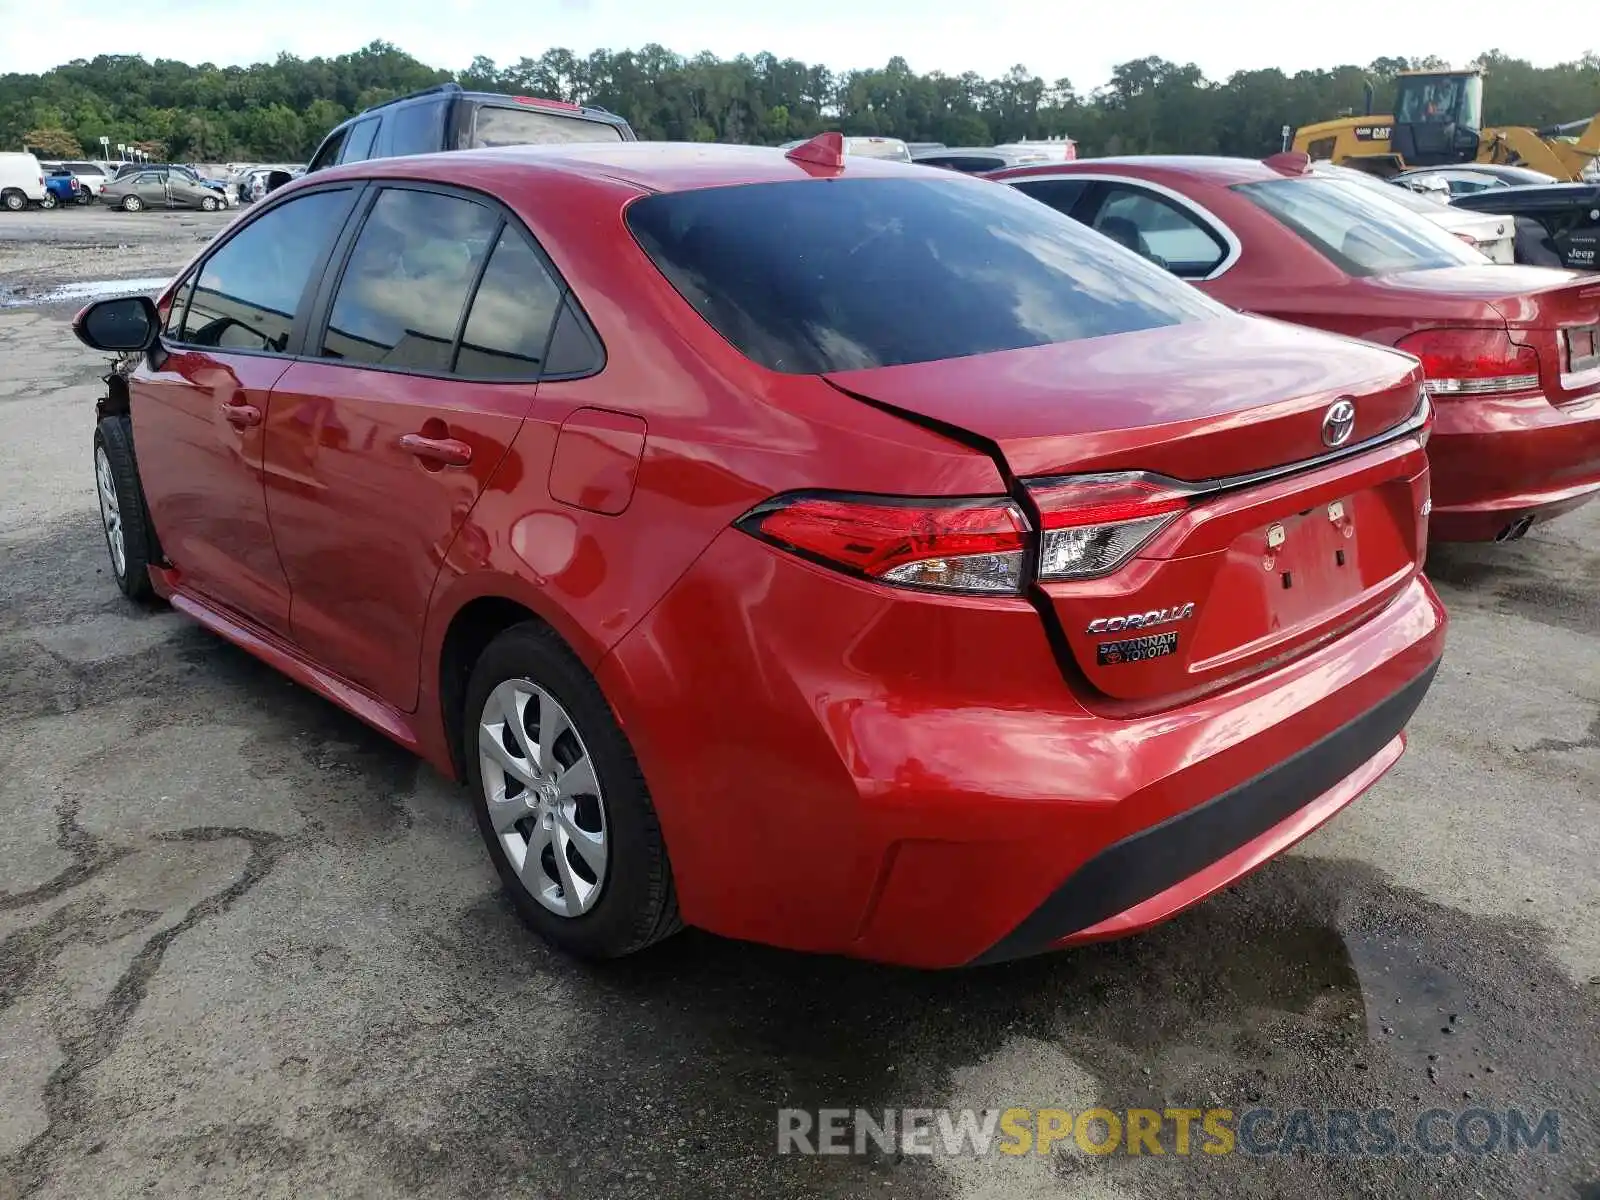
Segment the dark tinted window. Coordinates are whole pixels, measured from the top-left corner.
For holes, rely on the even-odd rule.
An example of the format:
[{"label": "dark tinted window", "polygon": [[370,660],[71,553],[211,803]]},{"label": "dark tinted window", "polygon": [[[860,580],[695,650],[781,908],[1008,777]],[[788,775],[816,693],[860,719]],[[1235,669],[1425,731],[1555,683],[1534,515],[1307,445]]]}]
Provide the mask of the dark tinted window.
[{"label": "dark tinted window", "polygon": [[1069,216],[1087,186],[1087,181],[1074,179],[1023,179],[1010,184],[1019,191]]},{"label": "dark tinted window", "polygon": [[528,108],[516,108],[493,105],[480,105],[475,113],[472,136],[469,144],[472,148],[528,144],[601,142],[624,140],[621,130],[616,124],[574,116],[570,117]]},{"label": "dark tinted window", "polygon": [[443,98],[402,105],[390,111],[386,117],[389,127],[388,155],[399,156],[437,152],[444,149],[444,119],[446,104]]},{"label": "dark tinted window", "polygon": [[167,338],[177,339],[181,334],[185,318],[194,289],[196,277],[191,276],[180,288],[176,294],[163,326],[163,333]]},{"label": "dark tinted window", "polygon": [[339,158],[340,163],[364,161],[371,157],[373,142],[378,132],[380,123],[379,118],[373,117],[356,123],[350,130]]},{"label": "dark tinted window", "polygon": [[335,295],[321,351],[322,357],[435,373],[448,373],[464,303],[498,227],[500,218],[485,207],[457,197],[422,191],[387,189],[380,194],[365,221]]},{"label": "dark tinted window", "polygon": [[549,345],[544,366],[545,376],[572,376],[589,374],[599,370],[604,365],[604,351],[587,320],[580,315],[570,294],[562,305]]},{"label": "dark tinted window", "polygon": [[1008,187],[931,172],[924,178],[839,179],[708,188],[650,196],[629,205],[628,222],[643,247],[688,302],[744,354],[775,371],[810,373],[937,360],[1164,326],[1217,315],[1227,311],[1176,279]]},{"label": "dark tinted window", "polygon": [[335,130],[319,148],[308,168],[308,172],[328,167],[337,161],[340,151],[349,132],[350,127],[346,126]]},{"label": "dark tinted window", "polygon": [[527,241],[508,227],[501,235],[473,299],[456,362],[456,373],[473,377],[536,377],[541,369],[545,348],[561,297],[561,289]]},{"label": "dark tinted window", "polygon": [[271,210],[246,226],[204,261],[183,327],[183,341],[193,344],[232,349],[280,352],[286,347],[300,298],[343,220],[351,193],[346,188],[300,196]]}]

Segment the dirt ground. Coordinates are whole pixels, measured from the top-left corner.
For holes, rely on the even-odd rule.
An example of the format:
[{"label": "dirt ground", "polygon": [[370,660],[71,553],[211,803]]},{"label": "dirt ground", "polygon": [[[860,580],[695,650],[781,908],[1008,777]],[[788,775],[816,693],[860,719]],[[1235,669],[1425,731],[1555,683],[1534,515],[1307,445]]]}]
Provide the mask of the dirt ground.
[{"label": "dirt ground", "polygon": [[[554,954],[521,926],[500,896],[463,793],[364,727],[171,612],[127,605],[109,578],[88,453],[100,361],[71,338],[61,285],[161,276],[180,265],[233,214],[128,215],[92,210],[0,217],[0,848],[0,1199],[163,1196],[651,1197],[1246,1198],[1600,1196],[1600,504],[1503,547],[1434,548],[1429,569],[1454,617],[1446,663],[1412,727],[1409,753],[1381,784],[1293,854],[1149,936],[993,969],[927,974],[771,951],[690,932],[620,965],[585,967]],[[1523,1153],[1085,1156],[1068,1139],[1052,1156],[777,1155],[778,1108],[1094,1106],[1395,1111],[1402,1131],[1425,1108],[1557,1111],[1559,1145]]]}]

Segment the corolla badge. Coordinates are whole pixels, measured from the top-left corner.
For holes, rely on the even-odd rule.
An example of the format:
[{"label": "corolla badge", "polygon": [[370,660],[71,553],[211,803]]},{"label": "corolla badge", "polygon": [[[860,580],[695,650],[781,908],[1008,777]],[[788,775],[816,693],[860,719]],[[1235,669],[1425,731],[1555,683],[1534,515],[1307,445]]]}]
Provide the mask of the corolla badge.
[{"label": "corolla badge", "polygon": [[1192,618],[1196,607],[1195,603],[1189,602],[1162,609],[1107,618],[1097,618],[1089,623],[1086,632],[1091,635],[1120,632],[1124,630],[1143,629]]},{"label": "corolla badge", "polygon": [[1321,428],[1322,439],[1329,448],[1336,448],[1345,444],[1350,438],[1354,430],[1356,414],[1354,403],[1348,399],[1341,399],[1332,404],[1324,415]]}]

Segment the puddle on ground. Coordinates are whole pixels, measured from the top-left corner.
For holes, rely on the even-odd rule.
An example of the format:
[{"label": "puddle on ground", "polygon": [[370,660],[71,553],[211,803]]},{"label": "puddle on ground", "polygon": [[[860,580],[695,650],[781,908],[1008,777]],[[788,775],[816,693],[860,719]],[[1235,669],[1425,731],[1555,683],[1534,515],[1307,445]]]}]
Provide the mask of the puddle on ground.
[{"label": "puddle on ground", "polygon": [[0,288],[0,308],[29,307],[68,302],[101,299],[114,296],[156,292],[165,287],[171,278],[165,276],[115,280],[89,281],[42,287]]}]

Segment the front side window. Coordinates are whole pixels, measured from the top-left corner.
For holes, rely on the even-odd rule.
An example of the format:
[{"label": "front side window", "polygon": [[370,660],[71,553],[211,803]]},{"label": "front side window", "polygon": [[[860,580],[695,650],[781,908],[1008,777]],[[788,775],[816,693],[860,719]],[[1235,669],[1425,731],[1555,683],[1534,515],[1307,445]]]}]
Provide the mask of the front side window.
[{"label": "front side window", "polygon": [[1226,257],[1227,247],[1220,237],[1202,224],[1195,215],[1170,200],[1133,186],[1109,185],[1091,226],[1097,231],[1183,278],[1202,279],[1210,275]]},{"label": "front side window", "polygon": [[1070,220],[1007,187],[931,171],[925,178],[840,178],[701,188],[646,196],[627,207],[627,222],[645,252],[691,306],[744,355],[776,372],[815,373],[931,361],[1108,335],[1218,317],[1228,310],[1160,269],[1129,255]]},{"label": "front side window", "polygon": [[451,368],[456,335],[465,303],[501,222],[497,213],[464,198],[429,192],[390,188],[379,194],[361,230],[335,294],[320,352],[323,357],[430,373],[447,373]]},{"label": "front side window", "polygon": [[1053,179],[1022,179],[1009,183],[1019,191],[1049,206],[1062,214],[1070,215],[1089,184],[1085,180],[1057,178]]},{"label": "front side window", "polygon": [[375,117],[358,122],[351,128],[339,157],[339,163],[365,161],[371,157],[373,144],[379,129],[380,119]]},{"label": "front side window", "polygon": [[347,188],[298,196],[249,223],[204,261],[182,326],[182,340],[189,344],[235,350],[282,353],[288,345],[295,314],[313,271],[318,268],[343,220],[351,195]]},{"label": "front side window", "polygon": [[1373,189],[1338,179],[1300,178],[1235,185],[1236,190],[1293,231],[1347,274],[1361,276],[1462,265],[1484,265],[1486,257],[1453,236],[1427,217]]},{"label": "front side window", "polygon": [[308,173],[334,165],[338,160],[340,152],[350,130],[348,125],[335,130],[319,148],[308,168]]}]

